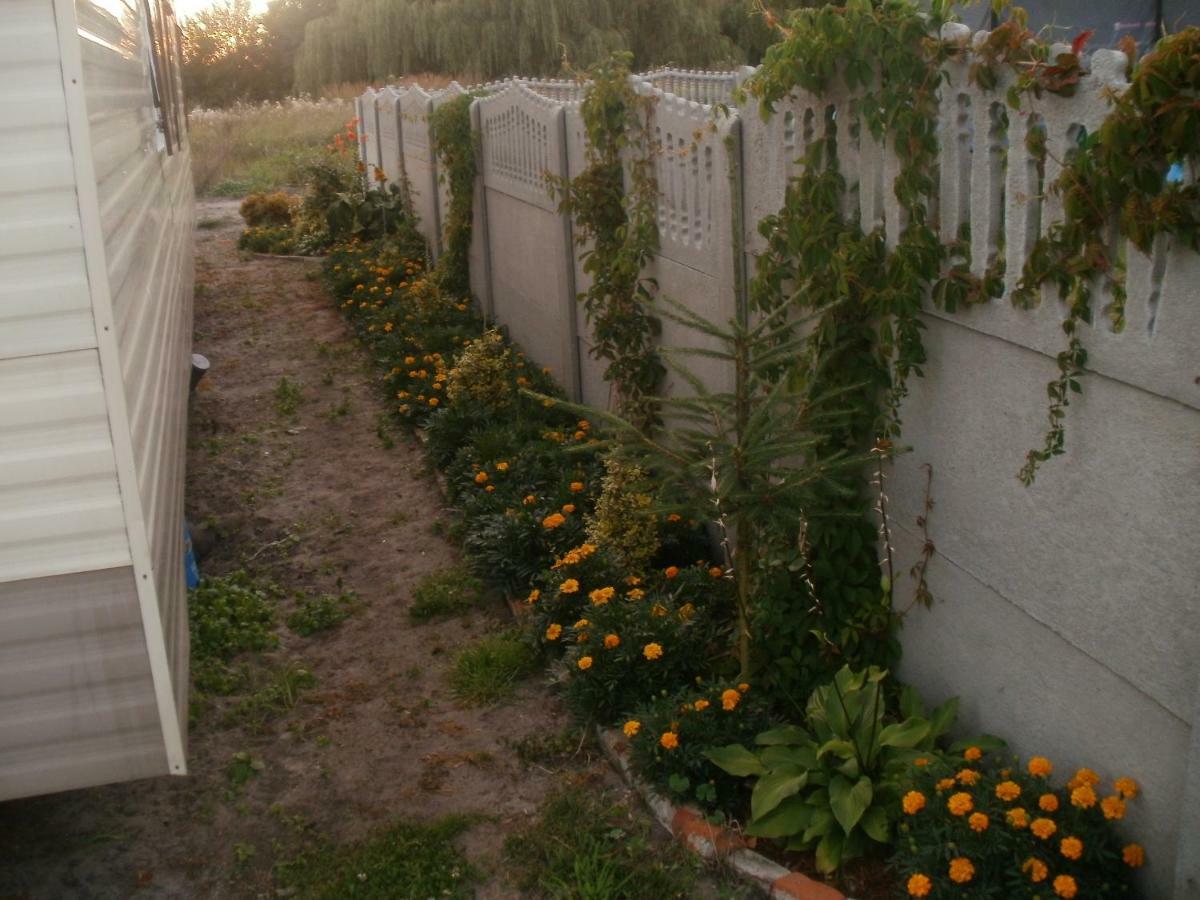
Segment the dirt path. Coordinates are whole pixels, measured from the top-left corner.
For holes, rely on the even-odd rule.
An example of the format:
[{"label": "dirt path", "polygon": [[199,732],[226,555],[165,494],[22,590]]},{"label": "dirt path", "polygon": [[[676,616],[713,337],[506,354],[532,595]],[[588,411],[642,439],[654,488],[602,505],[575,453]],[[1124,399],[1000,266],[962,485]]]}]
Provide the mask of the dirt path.
[{"label": "dirt path", "polygon": [[[287,594],[354,591],[360,600],[355,614],[337,629],[302,639],[280,625],[281,646],[253,664],[264,671],[306,668],[317,682],[291,709],[260,726],[210,708],[191,729],[188,779],[165,778],[0,804],[0,897],[275,897],[272,866],[314,841],[347,842],[396,817],[425,819],[457,811],[494,816],[459,839],[471,860],[486,871],[496,871],[503,838],[528,818],[561,776],[550,769],[520,764],[511,742],[560,732],[566,719],[539,676],[523,684],[513,699],[493,709],[457,705],[445,682],[453,652],[503,623],[502,606],[438,624],[412,626],[406,612],[417,579],[454,561],[456,551],[442,536],[448,516],[415,442],[391,429],[362,350],[353,343],[316,278],[317,263],[239,257],[237,203],[216,201],[199,208],[195,349],[211,358],[213,366],[193,404],[188,463],[188,518],[213,537],[213,549],[200,566],[209,575],[244,569],[277,582]],[[498,873],[479,890],[480,897],[517,896]],[[230,772],[237,753],[247,753],[256,767],[242,785]],[[277,393],[282,378],[299,389]],[[294,416],[281,411],[298,399]]]}]

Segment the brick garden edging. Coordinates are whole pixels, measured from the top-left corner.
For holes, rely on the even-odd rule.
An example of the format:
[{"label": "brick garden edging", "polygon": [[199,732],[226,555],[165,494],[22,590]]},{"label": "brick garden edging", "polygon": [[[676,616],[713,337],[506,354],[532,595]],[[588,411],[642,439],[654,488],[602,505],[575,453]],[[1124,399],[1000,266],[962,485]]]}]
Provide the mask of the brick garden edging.
[{"label": "brick garden edging", "polygon": [[774,900],[850,900],[838,890],[798,872],[791,871],[749,848],[740,835],[706,821],[702,815],[693,809],[676,806],[636,776],[630,763],[626,744],[620,732],[615,729],[603,730],[597,727],[596,732],[601,748],[612,766],[639,795],[661,825],[678,838],[691,850],[707,860],[717,859]]}]

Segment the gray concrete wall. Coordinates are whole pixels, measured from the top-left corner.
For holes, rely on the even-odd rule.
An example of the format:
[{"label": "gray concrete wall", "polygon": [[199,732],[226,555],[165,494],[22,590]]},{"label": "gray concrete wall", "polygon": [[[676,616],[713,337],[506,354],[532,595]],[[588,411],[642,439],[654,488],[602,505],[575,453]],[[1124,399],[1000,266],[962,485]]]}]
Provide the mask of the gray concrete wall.
[{"label": "gray concrete wall", "polygon": [[426,240],[432,256],[436,259],[441,252],[440,235],[440,217],[436,159],[431,142],[429,117],[433,108],[433,97],[419,86],[411,86],[403,91],[400,100],[403,159],[413,210],[417,217],[419,230]]}]

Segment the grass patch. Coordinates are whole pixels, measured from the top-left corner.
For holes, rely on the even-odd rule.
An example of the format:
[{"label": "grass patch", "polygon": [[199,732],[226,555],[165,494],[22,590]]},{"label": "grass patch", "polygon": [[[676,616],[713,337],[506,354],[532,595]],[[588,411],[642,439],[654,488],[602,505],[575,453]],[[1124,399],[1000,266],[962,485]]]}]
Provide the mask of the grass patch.
[{"label": "grass patch", "polygon": [[525,767],[533,766],[563,768],[580,754],[590,754],[597,748],[591,728],[575,726],[569,726],[559,733],[538,733],[517,739],[510,739],[505,742]]},{"label": "grass patch", "polygon": [[290,381],[285,374],[279,381],[273,392],[274,403],[277,414],[282,418],[290,417],[295,414],[299,407],[304,401],[301,385],[297,382]]},{"label": "grass patch", "polygon": [[272,649],[277,646],[278,638],[273,632],[276,619],[276,606],[280,591],[273,583],[256,581],[242,570],[223,576],[205,578],[190,592],[188,604],[193,682],[198,692],[222,695],[234,693],[245,685],[247,678],[244,667],[233,668],[229,663],[239,653]]},{"label": "grass patch", "polygon": [[419,623],[461,615],[479,606],[485,598],[483,582],[474,576],[463,565],[455,565],[430,574],[421,579],[413,591],[413,602],[409,609],[409,616],[412,621]]},{"label": "grass patch", "polygon": [[202,218],[197,223],[197,228],[201,230],[213,230],[220,227],[222,224],[222,220],[218,218]]},{"label": "grass patch", "polygon": [[670,898],[697,896],[698,863],[683,850],[672,844],[654,846],[650,825],[621,804],[607,804],[600,797],[585,790],[569,790],[550,797],[541,808],[539,821],[523,832],[509,837],[503,851],[513,870],[518,886],[529,896],[583,900],[630,900],[643,897]]},{"label": "grass patch", "polygon": [[306,900],[341,900],[345,898],[385,898],[389,900],[425,900],[429,898],[467,898],[473,895],[471,886],[481,876],[451,842],[475,824],[476,819],[464,816],[450,816],[431,823],[396,823],[355,844],[323,847],[306,853],[298,859],[277,864],[275,872],[277,884]]},{"label": "grass patch", "polygon": [[457,654],[450,675],[450,685],[456,698],[473,705],[484,705],[497,703],[514,693],[516,680],[536,669],[536,662],[528,647],[521,639],[518,632],[509,631],[488,636]]},{"label": "grass patch", "polygon": [[316,677],[307,669],[293,662],[289,662],[255,674],[253,691],[240,699],[225,712],[226,725],[241,725],[253,731],[262,730],[276,717],[295,708],[305,691],[315,687],[317,683]]},{"label": "grass patch", "polygon": [[339,594],[302,595],[298,600],[296,609],[286,617],[285,621],[288,627],[297,634],[306,637],[335,627],[351,616],[358,603],[358,598],[354,591],[344,591]]}]

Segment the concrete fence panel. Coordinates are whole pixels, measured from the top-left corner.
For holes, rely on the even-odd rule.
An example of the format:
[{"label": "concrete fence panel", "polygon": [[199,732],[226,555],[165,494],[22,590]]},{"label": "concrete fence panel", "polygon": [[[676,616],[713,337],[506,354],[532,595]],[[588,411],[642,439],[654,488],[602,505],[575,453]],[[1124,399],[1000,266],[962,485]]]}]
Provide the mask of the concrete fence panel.
[{"label": "concrete fence panel", "polygon": [[439,203],[437,162],[431,139],[430,118],[433,108],[433,96],[419,86],[414,85],[405,90],[400,99],[403,158],[413,209],[418,221],[418,227],[428,244],[431,254],[435,259],[441,254],[441,224]]},{"label": "concrete fence panel", "polygon": [[379,165],[387,179],[387,184],[396,185],[402,188],[405,182],[402,141],[402,115],[400,103],[403,91],[392,87],[385,87],[377,93],[375,102],[377,122],[379,153]]}]

